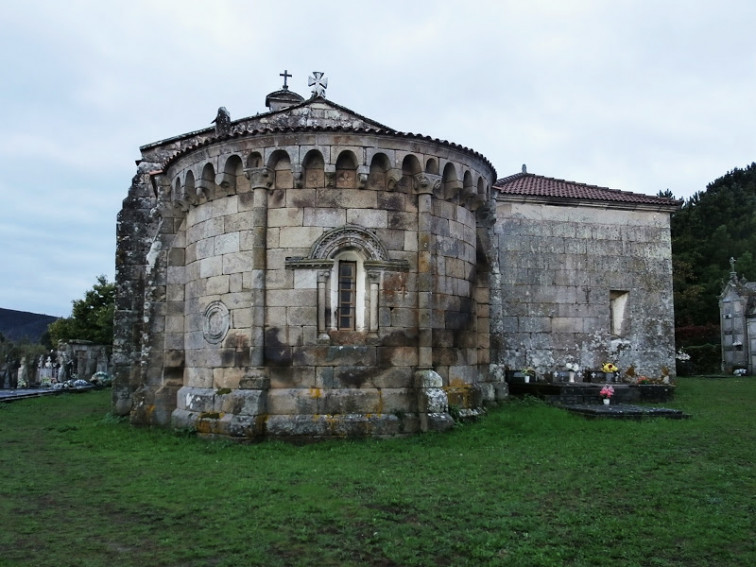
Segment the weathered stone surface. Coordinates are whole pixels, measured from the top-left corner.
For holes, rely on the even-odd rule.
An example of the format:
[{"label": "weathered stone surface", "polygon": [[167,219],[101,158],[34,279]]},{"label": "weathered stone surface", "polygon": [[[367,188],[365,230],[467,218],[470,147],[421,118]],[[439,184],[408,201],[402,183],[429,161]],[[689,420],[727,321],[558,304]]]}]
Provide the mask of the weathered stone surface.
[{"label": "weathered stone surface", "polygon": [[534,366],[540,374],[561,365],[569,354],[586,366],[608,357],[648,373],[662,363],[673,369],[669,210],[620,207],[613,202],[555,204],[534,195],[520,195],[513,201],[493,187],[497,174],[484,156],[455,144],[394,131],[318,96],[308,100],[293,94],[270,98],[271,111],[143,146],[141,160],[119,216],[114,361],[114,408],[134,422],[194,429],[202,435],[244,439],[309,437],[390,436],[452,427],[449,408],[471,411],[508,395],[502,369]]}]

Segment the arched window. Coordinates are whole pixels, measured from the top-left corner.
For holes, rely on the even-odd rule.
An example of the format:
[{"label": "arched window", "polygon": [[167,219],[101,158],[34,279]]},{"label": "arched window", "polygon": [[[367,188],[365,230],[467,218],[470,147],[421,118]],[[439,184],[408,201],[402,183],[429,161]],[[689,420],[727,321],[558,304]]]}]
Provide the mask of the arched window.
[{"label": "arched window", "polygon": [[331,288],[331,329],[346,330],[365,331],[365,279],[364,258],[354,250],[346,250],[334,256],[334,264],[330,274]]},{"label": "arched window", "polygon": [[384,272],[409,271],[409,263],[405,260],[393,260],[389,258],[386,248],[372,231],[356,225],[345,225],[326,232],[314,242],[307,257],[290,257],[286,259],[286,268],[300,270],[314,270],[317,274],[317,313],[318,341],[329,342],[331,331],[347,330],[375,334],[378,330],[378,309],[380,281]]}]

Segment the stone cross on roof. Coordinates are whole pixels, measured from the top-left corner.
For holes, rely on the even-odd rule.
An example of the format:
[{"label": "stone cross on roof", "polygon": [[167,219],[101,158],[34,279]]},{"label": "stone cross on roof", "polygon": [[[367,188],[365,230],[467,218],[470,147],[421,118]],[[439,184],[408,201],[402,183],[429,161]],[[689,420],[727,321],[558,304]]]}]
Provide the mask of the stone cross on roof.
[{"label": "stone cross on roof", "polygon": [[312,92],[313,96],[320,96],[325,98],[325,90],[327,87],[328,81],[323,72],[318,72],[314,71],[312,75],[309,78],[308,82],[308,86],[313,87]]},{"label": "stone cross on roof", "polygon": [[293,76],[290,73],[289,75],[287,69],[282,74],[278,74],[284,78],[284,80],[283,89],[288,90],[287,79]]}]

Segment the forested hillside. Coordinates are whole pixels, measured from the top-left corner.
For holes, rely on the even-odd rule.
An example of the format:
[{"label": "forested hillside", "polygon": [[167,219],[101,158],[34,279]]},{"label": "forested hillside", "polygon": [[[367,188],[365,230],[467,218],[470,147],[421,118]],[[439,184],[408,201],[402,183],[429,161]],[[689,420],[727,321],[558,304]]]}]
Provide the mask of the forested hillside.
[{"label": "forested hillside", "polygon": [[12,341],[27,341],[33,343],[39,342],[47,331],[49,325],[57,319],[57,317],[46,315],[0,308],[0,334],[6,339]]},{"label": "forested hillside", "polygon": [[736,168],[708,185],[706,190],[695,193],[672,218],[672,242],[674,273],[674,294],[678,345],[685,346],[719,341],[719,320],[718,297],[730,271],[730,257],[736,258],[736,273],[752,281],[756,280],[756,262],[754,258],[756,251],[756,162],[743,169]]}]

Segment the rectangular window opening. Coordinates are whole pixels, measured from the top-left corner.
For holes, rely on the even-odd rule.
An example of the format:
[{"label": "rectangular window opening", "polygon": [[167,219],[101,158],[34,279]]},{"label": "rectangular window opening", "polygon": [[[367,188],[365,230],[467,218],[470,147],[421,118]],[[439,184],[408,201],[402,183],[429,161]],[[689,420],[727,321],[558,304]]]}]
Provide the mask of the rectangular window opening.
[{"label": "rectangular window opening", "polygon": [[626,306],[629,293],[628,291],[620,290],[610,290],[610,325],[611,333],[613,336],[622,337],[625,331]]},{"label": "rectangular window opening", "polygon": [[355,329],[356,278],[357,268],[357,263],[353,261],[340,261],[338,275],[338,329]]}]

